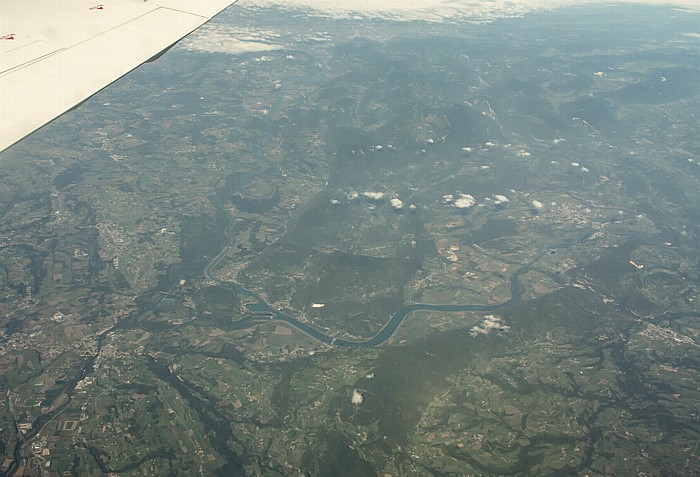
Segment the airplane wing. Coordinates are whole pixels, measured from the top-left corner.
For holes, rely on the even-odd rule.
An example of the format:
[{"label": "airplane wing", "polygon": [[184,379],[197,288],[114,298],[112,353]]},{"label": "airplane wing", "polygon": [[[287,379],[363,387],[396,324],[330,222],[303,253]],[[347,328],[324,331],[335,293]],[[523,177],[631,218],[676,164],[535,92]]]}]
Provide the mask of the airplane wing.
[{"label": "airplane wing", "polygon": [[83,101],[146,61],[155,57],[236,1],[224,0],[0,0],[0,152]]}]

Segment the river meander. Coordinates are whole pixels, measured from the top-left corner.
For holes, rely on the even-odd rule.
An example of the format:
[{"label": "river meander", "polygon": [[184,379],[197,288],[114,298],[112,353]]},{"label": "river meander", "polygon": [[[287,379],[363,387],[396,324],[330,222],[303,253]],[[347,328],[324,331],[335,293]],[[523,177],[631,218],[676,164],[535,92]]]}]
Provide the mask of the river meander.
[{"label": "river meander", "polygon": [[393,313],[390,319],[379,332],[369,339],[362,341],[356,341],[334,338],[282,311],[273,308],[257,294],[236,283],[224,281],[217,277],[214,272],[220,262],[226,254],[233,246],[233,241],[225,246],[207,265],[204,270],[205,276],[221,285],[231,286],[237,293],[253,298],[256,302],[245,305],[250,313],[237,323],[242,326],[246,326],[275,320],[284,322],[296,328],[311,337],[325,344],[346,347],[371,347],[379,345],[387,341],[394,333],[405,318],[410,314],[416,311],[422,310],[446,312],[490,312],[497,311],[520,301],[524,290],[518,278],[525,273],[541,258],[549,251],[555,249],[563,249],[583,243],[594,231],[586,230],[570,243],[564,243],[553,246],[535,256],[530,262],[519,267],[512,275],[510,279],[510,298],[501,303],[487,305],[481,304],[442,304],[414,303],[403,306]]}]

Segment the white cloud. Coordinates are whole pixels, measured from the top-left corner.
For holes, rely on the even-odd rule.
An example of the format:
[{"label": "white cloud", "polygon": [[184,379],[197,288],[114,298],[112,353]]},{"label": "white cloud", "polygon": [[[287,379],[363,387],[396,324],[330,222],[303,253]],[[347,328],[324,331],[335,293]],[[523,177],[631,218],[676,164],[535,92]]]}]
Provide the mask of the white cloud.
[{"label": "white cloud", "polygon": [[534,208],[538,209],[542,209],[543,207],[543,203],[537,200],[533,200],[532,203],[531,203]]},{"label": "white cloud", "polygon": [[351,400],[352,404],[357,405],[358,405],[362,404],[364,400],[364,396],[363,395],[360,391],[354,389],[353,394]]},{"label": "white cloud", "polygon": [[497,204],[510,202],[509,201],[509,200],[505,195],[495,194],[494,196],[496,205]]},{"label": "white cloud", "polygon": [[180,45],[190,51],[200,51],[212,53],[219,53],[236,54],[262,52],[278,50],[285,48],[277,42],[280,35],[273,31],[260,29],[253,29],[218,23],[209,23],[204,25],[183,40]]},{"label": "white cloud", "polygon": [[476,204],[476,199],[472,196],[468,194],[460,194],[459,198],[454,201],[454,207],[462,209],[471,207]]},{"label": "white cloud", "polygon": [[403,207],[403,203],[400,199],[396,198],[392,198],[390,201],[390,205],[395,209],[397,210],[401,210]]},{"label": "white cloud", "polygon": [[367,192],[362,192],[362,195],[367,198],[371,200],[381,200],[385,197],[383,192],[379,192],[365,191]]},{"label": "white cloud", "polygon": [[510,327],[506,325],[501,322],[501,318],[495,315],[486,315],[482,321],[482,322],[474,326],[470,330],[470,335],[475,336],[482,334],[488,334],[494,332],[504,333],[509,331]]}]

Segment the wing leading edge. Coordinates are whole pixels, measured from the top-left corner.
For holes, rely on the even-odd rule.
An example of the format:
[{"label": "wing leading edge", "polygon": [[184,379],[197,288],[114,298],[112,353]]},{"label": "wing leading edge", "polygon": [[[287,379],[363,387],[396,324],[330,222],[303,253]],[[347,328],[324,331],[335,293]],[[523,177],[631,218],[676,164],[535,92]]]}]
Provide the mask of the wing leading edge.
[{"label": "wing leading edge", "polygon": [[227,0],[160,0],[156,2],[145,0],[63,0],[59,2],[46,2],[42,0],[4,0],[0,6],[0,152],[88,98],[114,81],[166,49],[203,24],[235,1]]}]

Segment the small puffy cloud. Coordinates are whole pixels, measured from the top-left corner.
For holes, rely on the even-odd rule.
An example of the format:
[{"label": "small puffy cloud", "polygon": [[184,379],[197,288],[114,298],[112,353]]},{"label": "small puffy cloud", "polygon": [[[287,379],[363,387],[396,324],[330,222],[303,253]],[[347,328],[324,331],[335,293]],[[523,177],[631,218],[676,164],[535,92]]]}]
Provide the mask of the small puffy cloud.
[{"label": "small puffy cloud", "polygon": [[451,204],[454,200],[454,196],[451,194],[447,194],[442,197],[442,201],[447,204]]},{"label": "small puffy cloud", "polygon": [[468,194],[460,194],[459,198],[458,198],[453,202],[454,207],[462,209],[469,208],[476,204],[476,201],[474,197]]},{"label": "small puffy cloud", "polygon": [[509,202],[509,199],[504,195],[496,194],[494,195],[495,203],[498,204],[505,203]]},{"label": "small puffy cloud", "polygon": [[533,200],[531,203],[534,208],[538,209],[542,209],[544,205],[543,204],[543,203],[537,200]]},{"label": "small puffy cloud", "polygon": [[355,405],[359,405],[363,403],[364,399],[364,398],[363,394],[358,390],[356,388],[353,392],[352,398],[351,399],[351,403]]},{"label": "small puffy cloud", "polygon": [[361,193],[361,195],[371,200],[373,200],[378,201],[383,199],[384,197],[384,193],[382,192],[378,192],[366,191]]},{"label": "small puffy cloud", "polygon": [[392,198],[390,201],[390,205],[396,210],[401,210],[403,207],[403,203],[400,199],[396,198]]},{"label": "small puffy cloud", "polygon": [[493,332],[504,333],[509,331],[510,327],[502,323],[501,318],[495,315],[486,315],[481,323],[476,325],[470,329],[470,333],[472,336],[483,335],[489,334]]}]

